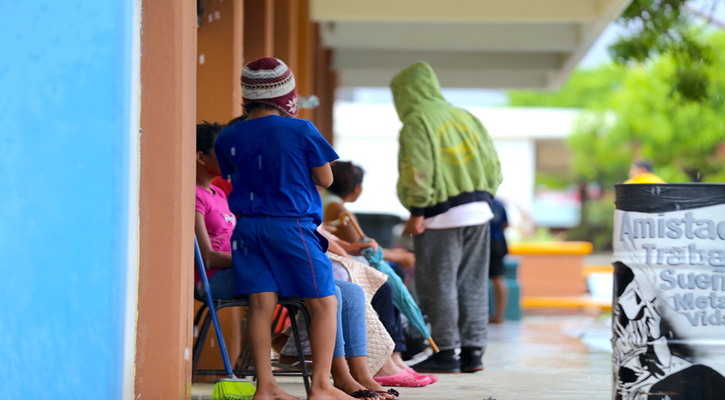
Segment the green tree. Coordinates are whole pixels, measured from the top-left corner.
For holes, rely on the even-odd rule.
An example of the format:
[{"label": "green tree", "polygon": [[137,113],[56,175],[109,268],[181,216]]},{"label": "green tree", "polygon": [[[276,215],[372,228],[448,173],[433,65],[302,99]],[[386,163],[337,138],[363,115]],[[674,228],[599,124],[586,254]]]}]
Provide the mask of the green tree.
[{"label": "green tree", "polygon": [[[700,102],[682,102],[679,93],[670,96],[669,76],[677,67],[673,56],[663,56],[650,66],[633,69],[624,81],[622,90],[613,95],[613,105],[617,111],[617,121],[612,128],[611,137],[622,138],[638,152],[640,157],[652,159],[662,170],[663,178],[674,182],[712,180],[721,180],[724,166],[720,147],[725,139],[725,103],[723,99],[725,84],[719,71],[725,71],[725,61],[720,54],[720,59],[704,72],[710,82],[707,96]],[[721,34],[719,50],[725,53],[725,43]]]},{"label": "green tree", "polygon": [[702,40],[701,30],[708,28],[707,22],[713,22],[712,17],[718,7],[723,4],[723,0],[709,0],[701,1],[697,10],[688,0],[633,0],[617,21],[627,28],[627,33],[609,48],[615,61],[621,64],[646,61],[661,55],[670,55],[676,67],[670,72],[671,82],[670,88],[672,93],[678,93],[684,101],[700,101],[706,97],[711,80],[706,70],[708,65],[712,63],[714,49],[707,42]]},{"label": "green tree", "polygon": [[725,32],[715,32],[706,35],[703,40],[714,50],[711,62],[701,67],[709,82],[706,95],[700,102],[686,101],[680,92],[672,92],[671,75],[678,67],[676,56],[669,54],[659,56],[647,62],[626,66],[608,64],[589,70],[577,70],[559,91],[545,93],[533,91],[513,91],[508,94],[512,106],[577,107],[585,110],[567,144],[573,152],[572,169],[575,178],[597,182],[606,188],[625,179],[630,163],[636,158],[652,159],[659,175],[671,182],[725,181],[725,54]]},{"label": "green tree", "polygon": [[572,151],[571,171],[575,182],[597,182],[606,193],[602,200],[590,201],[582,195],[582,225],[568,233],[568,237],[593,241],[598,250],[607,249],[611,242],[611,192],[613,185],[624,181],[632,161],[637,158],[651,159],[655,165],[655,172],[668,182],[725,182],[725,32],[710,32],[702,38],[713,50],[710,63],[702,64],[702,70],[709,81],[705,95],[698,101],[687,100],[683,94],[672,89],[672,77],[679,64],[674,54],[659,55],[646,62],[624,66],[608,65],[589,70],[577,70],[559,91],[547,93],[518,91],[510,93],[511,105],[527,106],[579,107],[583,109],[574,131],[567,141],[567,145]]},{"label": "green tree", "polygon": [[559,90],[550,92],[530,91],[508,91],[509,102],[510,106],[533,107],[549,107],[582,108],[596,110],[606,109],[608,94],[619,89],[621,85],[621,81],[627,72],[627,67],[609,63],[594,68],[585,70],[577,69],[563,85]]}]

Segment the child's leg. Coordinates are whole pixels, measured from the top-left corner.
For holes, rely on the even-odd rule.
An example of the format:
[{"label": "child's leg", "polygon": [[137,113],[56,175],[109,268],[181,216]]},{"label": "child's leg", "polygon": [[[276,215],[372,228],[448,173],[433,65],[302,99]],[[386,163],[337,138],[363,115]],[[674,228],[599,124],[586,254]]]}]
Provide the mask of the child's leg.
[{"label": "child's leg", "polygon": [[380,320],[392,338],[395,344],[394,352],[402,352],[406,350],[405,339],[403,334],[400,313],[394,306],[393,299],[393,290],[392,286],[389,282],[385,282],[378,290],[373,297],[371,303],[372,306],[378,314]]},{"label": "child's leg", "polygon": [[403,369],[401,370],[405,370],[409,368],[402,358],[401,353],[396,351],[391,355],[390,359],[397,367]]},{"label": "child's leg", "polygon": [[343,331],[343,312],[345,301],[344,302],[340,285],[336,284],[338,283],[336,280],[335,291],[335,296],[338,304],[336,312],[336,330],[335,345],[332,358],[334,359],[345,356],[345,337]]},{"label": "child's leg", "polygon": [[248,338],[252,352],[253,361],[257,375],[257,389],[253,399],[259,400],[264,399],[298,399],[282,391],[278,386],[273,376],[270,356],[271,344],[271,337],[270,330],[274,309],[277,303],[277,294],[273,292],[250,293],[250,304],[247,317],[248,319]]},{"label": "child's leg", "polygon": [[311,316],[311,329],[310,338],[312,351],[313,367],[312,387],[310,393],[309,400],[344,399],[353,399],[341,391],[333,387],[329,379],[330,375],[337,329],[337,310],[338,306],[336,297],[332,295],[319,298],[306,298],[306,304]]},{"label": "child's leg", "polygon": [[[347,393],[352,393],[362,388],[374,391],[381,391],[385,389],[372,379],[368,369],[367,350],[367,336],[365,316],[365,293],[359,285],[349,282],[336,280],[336,286],[340,294],[338,301],[341,302],[338,330],[341,330],[343,335],[346,360],[342,357],[333,359],[332,369],[335,388],[339,388]],[[381,397],[385,399],[391,399],[395,397],[388,394],[373,397]]]},{"label": "child's leg", "polygon": [[[373,379],[369,372],[367,356],[355,356],[347,359],[347,363],[350,369],[350,373],[354,379],[366,388],[373,391],[383,392],[386,390],[380,384]],[[395,399],[396,397],[387,393],[380,393],[379,397],[383,399]]]},{"label": "child's leg", "polygon": [[491,279],[494,298],[495,304],[495,309],[493,314],[490,319],[490,322],[495,323],[500,323],[504,321],[505,317],[505,312],[507,297],[507,289],[504,275],[500,275]]},{"label": "child's leg", "polygon": [[339,329],[343,336],[344,348],[344,353],[347,358],[361,356],[367,356],[367,338],[365,300],[365,293],[359,285],[349,282],[336,280],[336,287],[340,292],[340,314],[338,319]]},{"label": "child's leg", "polygon": [[[346,393],[351,394],[360,390],[366,389],[366,386],[356,381],[351,374],[347,361],[344,356],[333,358],[331,371],[334,382],[334,386]],[[371,396],[369,397],[359,397],[365,400],[377,400],[377,396]]]}]

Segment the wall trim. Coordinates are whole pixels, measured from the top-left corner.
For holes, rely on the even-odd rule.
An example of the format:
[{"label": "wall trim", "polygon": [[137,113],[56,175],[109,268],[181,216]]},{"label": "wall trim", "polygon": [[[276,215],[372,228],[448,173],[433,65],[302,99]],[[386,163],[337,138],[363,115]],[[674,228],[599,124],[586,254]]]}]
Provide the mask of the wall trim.
[{"label": "wall trim", "polygon": [[133,399],[135,390],[135,368],[138,309],[138,291],[140,259],[139,254],[139,247],[140,213],[139,208],[140,194],[140,122],[141,80],[140,76],[142,0],[134,0],[132,6],[131,59],[129,130],[128,141],[129,150],[128,206],[128,223],[125,310],[125,317],[123,367],[123,399]]}]

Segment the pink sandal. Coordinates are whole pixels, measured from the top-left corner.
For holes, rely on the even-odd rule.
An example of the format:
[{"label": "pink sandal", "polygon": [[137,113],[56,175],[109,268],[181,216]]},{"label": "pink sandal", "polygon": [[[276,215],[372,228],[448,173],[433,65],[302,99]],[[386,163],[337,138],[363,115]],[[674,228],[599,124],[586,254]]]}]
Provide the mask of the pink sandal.
[{"label": "pink sandal", "polygon": [[431,384],[435,383],[439,380],[438,379],[435,375],[423,375],[419,373],[412,368],[408,368],[406,371],[415,376],[422,378],[424,377],[429,379]]},{"label": "pink sandal", "polygon": [[419,376],[411,374],[408,370],[404,370],[394,375],[378,377],[377,376],[373,377],[375,381],[384,386],[413,387],[420,387],[428,385],[432,383],[429,377],[425,376]]}]

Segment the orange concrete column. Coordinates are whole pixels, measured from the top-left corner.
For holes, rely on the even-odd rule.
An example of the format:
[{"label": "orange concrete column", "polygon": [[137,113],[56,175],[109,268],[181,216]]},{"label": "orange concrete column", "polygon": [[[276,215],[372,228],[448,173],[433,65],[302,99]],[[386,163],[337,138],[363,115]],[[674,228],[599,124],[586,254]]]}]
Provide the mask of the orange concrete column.
[{"label": "orange concrete column", "polygon": [[234,53],[232,62],[233,62],[232,78],[234,82],[234,87],[232,96],[234,105],[233,114],[237,116],[242,114],[242,104],[241,73],[244,63],[244,0],[234,0],[235,5],[234,10],[234,22],[233,41],[232,48]]},{"label": "orange concrete column", "polygon": [[235,117],[241,115],[241,93],[240,78],[242,62],[243,20],[243,0],[206,0],[202,2],[203,13],[198,31],[197,84],[197,104],[196,119],[198,124],[205,120],[211,122],[218,122],[223,124]]},{"label": "orange concrete column", "polygon": [[[309,11],[309,0],[299,0],[297,10],[297,25],[297,33],[291,38],[297,42],[297,58],[296,69],[294,70],[298,94],[302,96],[306,96],[314,94],[313,80],[314,74],[314,49],[316,48],[313,35],[313,29],[317,29],[316,25],[310,22]],[[313,111],[308,109],[301,109],[299,116],[301,118],[311,120],[313,116]]]},{"label": "orange concrete column", "polygon": [[296,73],[298,69],[298,43],[297,41],[298,27],[299,0],[274,0],[274,49],[273,56],[282,60]]},{"label": "orange concrete column", "polygon": [[[243,0],[204,0],[201,5],[203,10],[198,31],[198,48],[196,116],[197,123],[204,121],[226,123],[231,119],[242,114],[240,77],[242,65],[243,19]],[[241,350],[241,310],[237,308],[228,308],[219,311],[219,317],[230,358],[234,362]],[[197,369],[224,369],[213,326],[209,332],[202,356]],[[201,304],[195,301],[195,313]],[[200,375],[196,380],[205,380]]]},{"label": "orange concrete column", "polygon": [[142,7],[141,105],[140,200],[140,258],[135,393],[134,400],[183,399],[190,397],[192,293],[193,269],[194,156],[195,150],[196,8],[194,2],[171,0],[143,0]]},{"label": "orange concrete column", "polygon": [[268,57],[273,55],[274,49],[274,0],[244,0],[244,63],[262,57]]},{"label": "orange concrete column", "polygon": [[335,89],[337,86],[337,75],[331,68],[332,51],[322,47],[318,40],[316,55],[315,72],[315,93],[319,98],[320,103],[319,107],[314,110],[314,123],[322,134],[330,144],[334,145],[333,140],[334,135],[333,130],[333,109],[335,98]]}]

